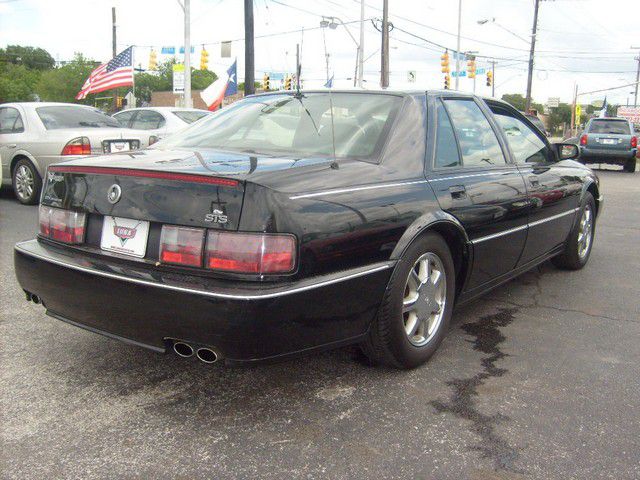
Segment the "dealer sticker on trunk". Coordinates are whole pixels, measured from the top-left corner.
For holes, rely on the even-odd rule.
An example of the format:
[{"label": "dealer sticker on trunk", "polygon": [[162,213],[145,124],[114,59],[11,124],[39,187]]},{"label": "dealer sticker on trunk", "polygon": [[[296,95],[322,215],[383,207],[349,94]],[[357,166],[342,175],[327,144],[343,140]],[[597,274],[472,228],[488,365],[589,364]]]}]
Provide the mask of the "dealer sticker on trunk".
[{"label": "dealer sticker on trunk", "polygon": [[141,258],[145,256],[147,241],[149,230],[149,222],[112,216],[104,216],[101,241],[101,249]]}]

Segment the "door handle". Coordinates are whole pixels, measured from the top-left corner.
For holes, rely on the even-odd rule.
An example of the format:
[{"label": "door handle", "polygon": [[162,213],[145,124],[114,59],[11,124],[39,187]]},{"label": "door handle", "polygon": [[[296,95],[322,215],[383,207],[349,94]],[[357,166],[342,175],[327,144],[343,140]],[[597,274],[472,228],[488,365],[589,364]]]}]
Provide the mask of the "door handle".
[{"label": "door handle", "polygon": [[460,198],[465,196],[466,194],[466,189],[464,185],[453,185],[449,186],[449,191],[453,199],[454,198]]}]

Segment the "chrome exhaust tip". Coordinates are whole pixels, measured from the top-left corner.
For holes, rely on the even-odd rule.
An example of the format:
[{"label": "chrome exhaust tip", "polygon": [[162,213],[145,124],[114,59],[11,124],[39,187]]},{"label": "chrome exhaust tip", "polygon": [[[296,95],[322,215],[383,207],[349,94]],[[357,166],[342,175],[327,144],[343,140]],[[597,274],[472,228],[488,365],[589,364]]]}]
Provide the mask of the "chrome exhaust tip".
[{"label": "chrome exhaust tip", "polygon": [[199,348],[196,353],[197,358],[203,362],[210,364],[215,363],[218,359],[217,353],[212,350],[208,348]]},{"label": "chrome exhaust tip", "polygon": [[41,302],[40,298],[36,295],[32,295],[31,298],[32,302],[35,304],[40,304]]},{"label": "chrome exhaust tip", "polygon": [[182,357],[186,358],[190,357],[194,355],[194,350],[192,346],[186,343],[182,342],[175,342],[173,345],[173,349],[176,354]]}]

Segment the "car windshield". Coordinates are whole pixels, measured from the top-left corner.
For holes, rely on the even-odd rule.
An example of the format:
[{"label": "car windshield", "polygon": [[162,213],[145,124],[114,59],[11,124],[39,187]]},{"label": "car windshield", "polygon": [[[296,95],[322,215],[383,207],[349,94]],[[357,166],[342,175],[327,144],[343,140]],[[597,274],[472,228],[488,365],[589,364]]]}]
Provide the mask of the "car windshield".
[{"label": "car windshield", "polygon": [[296,156],[321,156],[354,157],[360,159],[373,159],[378,155],[401,103],[401,97],[387,94],[341,93],[309,93],[305,94],[282,94],[255,96],[239,101],[179,133],[159,142],[154,148],[213,148],[248,153]]},{"label": "car windshield", "polygon": [[191,124],[209,114],[209,112],[205,111],[173,111],[172,113],[179,118],[184,122],[188,124]]},{"label": "car windshield", "polygon": [[593,120],[589,129],[589,133],[604,134],[613,134],[630,135],[630,130],[629,125],[626,121],[620,120],[608,120],[605,119],[601,120]]},{"label": "car windshield", "polygon": [[71,105],[69,106],[49,106],[36,108],[36,112],[47,130],[71,128],[116,128],[120,127],[119,122],[113,118],[96,109]]}]

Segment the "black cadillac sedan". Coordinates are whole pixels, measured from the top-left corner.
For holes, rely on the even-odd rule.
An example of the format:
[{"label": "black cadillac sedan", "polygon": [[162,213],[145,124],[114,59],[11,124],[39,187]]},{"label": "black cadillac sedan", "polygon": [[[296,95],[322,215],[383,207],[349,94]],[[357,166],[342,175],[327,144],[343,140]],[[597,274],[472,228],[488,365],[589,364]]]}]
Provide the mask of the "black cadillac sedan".
[{"label": "black cadillac sedan", "polygon": [[563,269],[582,269],[590,256],[597,216],[603,205],[597,177],[590,169],[573,160],[578,154],[576,145],[550,145],[544,135],[519,112],[503,102],[450,91],[418,92],[311,92],[253,95],[145,150],[77,160],[49,167],[43,184],[37,238],[15,245],[15,271],[28,300],[42,304],[50,316],[101,334],[150,349],[213,362],[220,359],[234,363],[273,359],[357,343],[374,362],[410,369],[426,361],[443,340],[455,306],[468,301],[548,259]]}]

